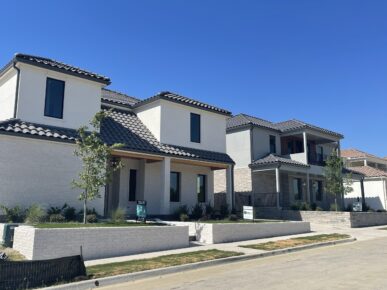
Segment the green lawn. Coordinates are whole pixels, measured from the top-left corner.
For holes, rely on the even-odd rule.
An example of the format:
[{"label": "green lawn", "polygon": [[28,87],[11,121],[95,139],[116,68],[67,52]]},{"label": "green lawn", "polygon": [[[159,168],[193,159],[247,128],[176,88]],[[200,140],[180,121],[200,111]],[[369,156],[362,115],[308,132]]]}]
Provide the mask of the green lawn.
[{"label": "green lawn", "polygon": [[177,254],[167,255],[149,259],[135,260],[123,262],[99,265],[87,267],[87,272],[90,278],[98,278],[136,272],[144,271],[154,269],[187,264],[223,258],[242,255],[242,253],[227,251],[222,251],[214,249],[215,250],[207,250]]},{"label": "green lawn", "polygon": [[153,223],[141,223],[129,222],[113,223],[109,222],[91,223],[86,224],[73,222],[70,222],[66,223],[43,223],[35,225],[34,226],[34,227],[39,228],[73,228],[94,227],[118,227],[149,226],[163,226],[163,224]]},{"label": "green lawn", "polygon": [[254,223],[258,223],[275,222],[280,222],[282,221],[276,220],[264,220],[258,219],[260,220],[254,220],[254,222],[250,220],[244,220],[242,219],[234,221],[232,220],[226,219],[222,219],[224,220],[212,220],[198,221],[196,222],[205,223],[217,224],[220,223],[250,223],[250,224]]},{"label": "green lawn", "polygon": [[339,234],[335,233],[333,234],[325,234],[317,235],[302,237],[288,239],[269,242],[257,244],[247,245],[240,245],[240,247],[255,249],[260,250],[264,250],[268,251],[295,247],[305,245],[318,243],[323,242],[339,240],[348,238],[351,236],[344,234]]}]

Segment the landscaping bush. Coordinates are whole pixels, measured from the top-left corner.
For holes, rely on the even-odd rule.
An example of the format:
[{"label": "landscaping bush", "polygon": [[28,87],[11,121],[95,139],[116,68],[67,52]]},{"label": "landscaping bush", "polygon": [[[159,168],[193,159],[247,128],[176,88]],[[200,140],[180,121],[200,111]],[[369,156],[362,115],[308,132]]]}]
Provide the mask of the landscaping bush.
[{"label": "landscaping bush", "polygon": [[229,208],[227,204],[222,204],[220,207],[219,214],[220,212],[220,218],[222,219],[226,218],[229,214]]},{"label": "landscaping bush", "polygon": [[53,223],[64,223],[66,221],[64,216],[61,214],[51,214],[49,217],[49,221]]},{"label": "landscaping bush", "polygon": [[330,211],[340,211],[340,206],[335,204],[331,204],[330,207]]},{"label": "landscaping bush", "polygon": [[290,209],[293,210],[300,210],[300,207],[298,203],[293,203],[292,205],[291,203]]},{"label": "landscaping bush", "polygon": [[387,211],[383,209],[379,209],[375,212],[385,212]]},{"label": "landscaping bush", "polygon": [[117,208],[114,212],[113,210],[111,221],[115,223],[121,223],[126,221],[126,215],[125,211],[121,208]]},{"label": "landscaping bush", "polygon": [[35,224],[40,223],[45,221],[46,215],[45,210],[40,206],[36,204],[34,204],[30,206],[30,207],[27,211],[26,218],[25,222],[29,224]]},{"label": "landscaping bush", "polygon": [[205,209],[205,214],[208,219],[212,219],[214,217],[215,211],[212,205],[210,204],[206,204]]},{"label": "landscaping bush", "polygon": [[345,210],[345,211],[350,212],[352,212],[353,209],[351,204],[348,204]]},{"label": "landscaping bush", "polygon": [[3,205],[0,205],[0,208],[6,216],[7,222],[16,223],[20,223],[24,222],[26,215],[26,210],[18,206],[12,207],[7,207]]},{"label": "landscaping bush", "polygon": [[195,220],[196,220],[200,219],[203,215],[203,209],[202,205],[198,204],[196,204],[192,209],[191,214],[191,218]]},{"label": "landscaping bush", "polygon": [[186,205],[182,205],[178,207],[175,211],[173,215],[173,218],[177,220],[181,220],[180,218],[182,214],[183,216],[183,214],[188,216],[189,214],[189,210],[187,206]]},{"label": "landscaping bush", "polygon": [[231,221],[235,221],[239,220],[238,216],[235,214],[230,214],[229,217],[230,222]]},{"label": "landscaping bush", "polygon": [[317,206],[317,204],[313,202],[310,206],[310,209],[314,211],[316,210]]},{"label": "landscaping bush", "polygon": [[323,211],[323,209],[321,207],[317,206],[315,210],[318,211]]},{"label": "landscaping bush", "polygon": [[180,221],[184,222],[189,221],[189,216],[186,214],[182,213],[179,218],[180,218]]},{"label": "landscaping bush", "polygon": [[[91,209],[88,208],[86,211],[87,215],[95,215],[97,219],[98,216],[98,214],[95,209],[96,208]],[[79,211],[78,214],[77,219],[82,222],[83,220],[83,209]]]},{"label": "landscaping bush", "polygon": [[50,216],[53,215],[62,214],[63,209],[66,207],[66,203],[62,208],[58,207],[51,207],[47,210],[47,214]]},{"label": "landscaping bush", "polygon": [[301,210],[306,211],[310,210],[310,206],[309,204],[305,202],[301,202],[299,207],[300,209]]},{"label": "landscaping bush", "polygon": [[66,207],[63,211],[63,216],[65,217],[66,221],[75,221],[76,219],[76,209],[73,207],[67,206],[69,207]]},{"label": "landscaping bush", "polygon": [[89,223],[97,223],[98,221],[97,215],[95,214],[87,214],[86,217],[86,222]]}]

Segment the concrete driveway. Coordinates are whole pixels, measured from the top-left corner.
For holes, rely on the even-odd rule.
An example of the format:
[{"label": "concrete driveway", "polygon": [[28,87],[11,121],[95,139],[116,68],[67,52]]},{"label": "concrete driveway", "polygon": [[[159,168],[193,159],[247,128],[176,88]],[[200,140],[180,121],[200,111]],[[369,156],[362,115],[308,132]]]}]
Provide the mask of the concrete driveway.
[{"label": "concrete driveway", "polygon": [[[370,237],[370,232],[368,236],[363,233],[363,237],[368,237],[357,242],[329,247],[310,250],[278,256],[228,264],[184,272],[107,287],[98,289],[221,289],[387,289],[387,237]],[[373,231],[380,231],[374,228]]]}]

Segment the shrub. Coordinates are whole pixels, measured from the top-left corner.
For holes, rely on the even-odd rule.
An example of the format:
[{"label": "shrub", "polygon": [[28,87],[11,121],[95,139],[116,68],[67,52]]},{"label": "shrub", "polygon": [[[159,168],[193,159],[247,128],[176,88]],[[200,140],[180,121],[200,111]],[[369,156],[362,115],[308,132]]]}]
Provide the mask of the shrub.
[{"label": "shrub", "polygon": [[97,215],[95,214],[88,214],[87,213],[86,218],[87,223],[97,223],[98,221]]},{"label": "shrub", "polygon": [[59,207],[50,207],[47,211],[47,213],[49,216],[57,214],[62,214],[62,210],[63,210],[65,206],[61,208]]},{"label": "shrub", "polygon": [[49,221],[53,223],[61,223],[65,222],[65,217],[61,214],[51,214],[49,217]]},{"label": "shrub", "polygon": [[175,211],[173,215],[174,219],[180,219],[181,215],[184,214],[188,216],[189,214],[189,210],[187,206],[186,205],[182,205],[178,207]]},{"label": "shrub", "polygon": [[301,211],[302,210],[306,211],[310,210],[310,206],[309,204],[305,202],[301,202],[299,207]]},{"label": "shrub", "polygon": [[323,209],[321,207],[317,206],[316,209],[316,211],[323,211]]},{"label": "shrub", "polygon": [[7,222],[17,223],[21,223],[25,220],[26,214],[26,210],[18,206],[12,207],[7,207],[3,205],[0,205],[0,209],[4,212],[5,216],[6,216]]},{"label": "shrub", "polygon": [[179,218],[180,218],[180,221],[184,222],[189,221],[189,216],[186,214],[182,213]]},{"label": "shrub", "polygon": [[310,206],[310,209],[314,211],[316,210],[317,206],[317,204],[313,202]]},{"label": "shrub", "polygon": [[76,220],[76,209],[73,207],[66,207],[63,211],[63,216],[65,217],[66,221],[72,221]]},{"label": "shrub", "polygon": [[352,212],[353,209],[351,204],[348,204],[345,210],[345,211],[350,212]]},{"label": "shrub", "polygon": [[232,221],[237,221],[239,219],[237,215],[235,214],[230,214],[229,216],[229,220]]},{"label": "shrub", "polygon": [[340,207],[337,203],[337,205],[333,203],[333,204],[330,205],[330,211],[340,211]]},{"label": "shrub", "polygon": [[293,203],[292,205],[291,203],[290,209],[293,210],[300,210],[300,205],[297,203]]},{"label": "shrub", "polygon": [[387,211],[383,209],[379,209],[375,212],[385,212]]},{"label": "shrub", "polygon": [[206,204],[205,207],[205,216],[206,214],[207,218],[212,219],[214,216],[215,211],[212,205],[210,204]]},{"label": "shrub", "polygon": [[117,223],[125,222],[126,220],[126,215],[125,211],[121,208],[117,208],[114,212],[113,210],[111,221],[112,219],[112,222]]},{"label": "shrub", "polygon": [[192,219],[196,220],[200,219],[203,215],[203,209],[202,205],[198,204],[197,204],[192,208],[191,215]]},{"label": "shrub", "polygon": [[229,214],[229,209],[227,204],[222,204],[220,207],[219,214],[220,212],[220,218],[222,219],[226,218]]},{"label": "shrub", "polygon": [[29,224],[33,224],[40,223],[45,221],[46,215],[45,210],[40,206],[36,204],[34,204],[30,206],[30,207],[27,211],[26,218],[25,222]]}]

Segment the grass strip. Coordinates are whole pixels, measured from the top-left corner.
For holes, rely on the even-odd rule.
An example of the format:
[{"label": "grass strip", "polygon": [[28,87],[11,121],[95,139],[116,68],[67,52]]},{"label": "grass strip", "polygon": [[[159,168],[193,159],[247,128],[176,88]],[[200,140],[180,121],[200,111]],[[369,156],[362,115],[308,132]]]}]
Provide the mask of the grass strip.
[{"label": "grass strip", "polygon": [[87,272],[90,278],[98,278],[123,274],[143,271],[161,268],[193,263],[224,258],[229,257],[242,255],[242,253],[229,251],[222,251],[214,249],[212,250],[207,250],[176,254],[167,255],[153,258],[137,260],[106,264],[98,265],[87,267]]},{"label": "grass strip", "polygon": [[351,236],[344,234],[333,233],[335,234],[323,234],[310,236],[293,238],[284,240],[273,241],[264,243],[248,245],[240,245],[240,247],[268,251],[295,247],[299,246],[312,244],[331,241],[340,240],[345,239]]}]

